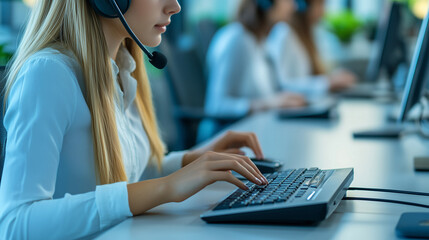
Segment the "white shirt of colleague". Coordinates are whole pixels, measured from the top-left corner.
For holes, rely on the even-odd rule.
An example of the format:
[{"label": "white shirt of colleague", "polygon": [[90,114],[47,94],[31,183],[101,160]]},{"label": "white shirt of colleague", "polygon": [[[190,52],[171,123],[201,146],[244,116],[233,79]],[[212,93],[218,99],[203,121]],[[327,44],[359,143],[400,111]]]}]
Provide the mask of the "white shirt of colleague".
[{"label": "white shirt of colleague", "polygon": [[312,65],[308,54],[305,48],[296,34],[286,23],[280,22],[274,26],[267,39],[267,47],[268,53],[275,67],[277,76],[283,88],[306,95],[308,99],[320,97],[328,93],[329,87],[329,82],[327,76],[323,75],[315,76],[312,73]]},{"label": "white shirt of colleague", "polygon": [[206,113],[219,116],[236,116],[238,117],[246,115],[250,110],[251,100],[258,99],[268,98],[276,93],[276,75],[270,62],[265,44],[265,39],[258,41],[255,36],[245,29],[242,24],[236,22],[228,25],[217,32],[210,45],[207,56],[208,78],[208,83],[206,101]]}]

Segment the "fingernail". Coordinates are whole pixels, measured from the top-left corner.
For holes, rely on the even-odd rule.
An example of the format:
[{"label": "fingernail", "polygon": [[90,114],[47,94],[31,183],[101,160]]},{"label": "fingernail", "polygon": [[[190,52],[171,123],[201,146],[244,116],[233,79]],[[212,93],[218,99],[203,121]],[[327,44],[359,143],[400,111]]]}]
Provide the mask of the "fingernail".
[{"label": "fingernail", "polygon": [[255,177],[255,180],[260,184],[262,184],[262,182],[259,178]]}]

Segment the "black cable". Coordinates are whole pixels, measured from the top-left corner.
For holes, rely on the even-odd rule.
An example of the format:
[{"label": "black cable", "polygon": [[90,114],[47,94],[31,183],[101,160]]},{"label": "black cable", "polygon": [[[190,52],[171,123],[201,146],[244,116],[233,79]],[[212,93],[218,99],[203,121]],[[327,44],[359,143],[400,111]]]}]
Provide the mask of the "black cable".
[{"label": "black cable", "polygon": [[112,4],[116,11],[120,20],[128,33],[129,33],[131,37],[139,46],[145,53],[151,60],[153,57],[153,56],[142,44],[136,35],[133,31],[129,26],[125,18],[116,1],[112,0],[109,2]]},{"label": "black cable", "polygon": [[429,193],[419,192],[408,191],[400,190],[387,189],[371,188],[355,187],[351,187],[347,189],[351,191],[368,191],[379,192],[383,192],[394,193],[411,195],[424,196],[429,196]]},{"label": "black cable", "polygon": [[429,208],[429,205],[422,204],[410,202],[401,201],[386,199],[371,198],[355,197],[344,197],[343,200],[349,200],[366,201],[383,202],[399,204],[405,205],[416,206],[416,207]]}]

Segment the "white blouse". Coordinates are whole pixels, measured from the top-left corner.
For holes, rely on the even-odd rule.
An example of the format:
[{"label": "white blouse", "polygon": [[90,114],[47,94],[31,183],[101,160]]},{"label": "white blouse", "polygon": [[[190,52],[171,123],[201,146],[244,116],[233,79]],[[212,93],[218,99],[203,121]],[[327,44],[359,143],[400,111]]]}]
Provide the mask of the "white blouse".
[{"label": "white blouse", "polygon": [[270,57],[274,64],[278,78],[281,82],[282,88],[286,89],[290,91],[297,92],[306,95],[308,99],[321,97],[328,92],[329,85],[327,77],[323,75],[315,76],[312,73],[312,67],[309,55],[308,54],[295,32],[285,23],[281,22],[276,24],[271,31],[269,36],[267,39],[267,49]]},{"label": "white blouse", "polygon": [[265,45],[265,40],[258,41],[254,35],[244,28],[240,22],[232,23],[220,30],[216,34],[211,43],[207,54],[208,82],[206,101],[206,111],[209,115],[224,116],[231,116],[240,117],[246,115],[250,109],[251,101],[258,99],[268,98],[275,94],[279,89],[277,88],[278,82],[267,52]]},{"label": "white blouse", "polygon": [[[85,87],[82,69],[75,59],[49,47],[33,55],[23,65],[11,90],[7,103],[4,124],[7,131],[6,159],[0,189],[0,239],[66,239],[87,237],[120,222],[125,219],[132,216],[128,203],[127,183],[123,182],[97,186],[90,113],[83,94]],[[163,160],[163,172],[158,172],[156,162],[151,160],[149,142],[138,113],[135,101],[137,82],[130,74],[136,67],[135,61],[125,48],[120,48],[117,58],[117,64],[112,60],[112,67],[116,89],[119,99],[115,107],[117,125],[125,169],[130,184],[141,180],[167,175],[181,168],[184,152],[170,154]],[[123,92],[116,79],[119,74]]]}]

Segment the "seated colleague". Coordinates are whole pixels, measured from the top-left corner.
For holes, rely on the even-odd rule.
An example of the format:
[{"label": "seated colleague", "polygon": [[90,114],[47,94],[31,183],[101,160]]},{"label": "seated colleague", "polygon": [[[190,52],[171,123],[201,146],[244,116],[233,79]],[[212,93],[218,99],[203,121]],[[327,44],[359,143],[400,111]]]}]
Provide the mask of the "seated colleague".
[{"label": "seated colleague", "polygon": [[296,94],[283,92],[278,88],[279,84],[273,67],[267,56],[265,41],[272,27],[279,21],[285,21],[294,11],[294,0],[267,0],[263,1],[253,0],[243,0],[238,11],[238,22],[231,23],[216,33],[209,48],[207,57],[208,77],[208,83],[206,101],[206,112],[211,115],[241,117],[249,113],[278,108],[296,107],[305,105],[305,99],[301,96]]},{"label": "seated colleague", "polygon": [[[6,159],[0,190],[0,239],[75,239],[89,236],[114,225],[131,216],[141,214],[163,203],[183,201],[215,181],[227,181],[247,190],[244,183],[233,176],[230,170],[238,172],[254,183],[263,184],[266,180],[253,163],[246,157],[232,153],[240,153],[239,147],[250,147],[259,159],[264,156],[254,133],[227,133],[203,148],[168,155],[164,158],[164,148],[158,132],[152,103],[150,86],[145,70],[141,51],[117,18],[107,18],[97,14],[88,0],[43,0],[36,3],[24,35],[9,71],[5,99],[6,109],[4,123],[7,133]],[[157,46],[172,16],[181,10],[177,0],[152,1],[148,0],[132,0],[125,17],[144,45]]]},{"label": "seated colleague", "polygon": [[334,92],[346,89],[354,85],[356,78],[353,74],[345,70],[338,69],[329,74],[326,71],[318,50],[317,41],[315,34],[315,27],[323,16],[325,0],[299,0],[297,5],[299,6],[288,24],[283,22],[276,25],[273,29],[267,41],[268,52],[276,67],[279,79],[281,79],[283,87],[311,96],[322,96],[328,92]]}]

